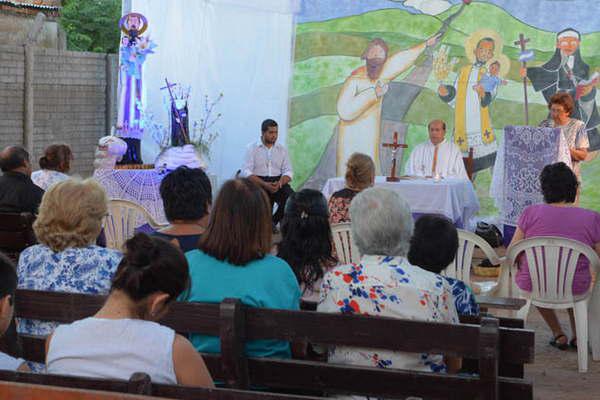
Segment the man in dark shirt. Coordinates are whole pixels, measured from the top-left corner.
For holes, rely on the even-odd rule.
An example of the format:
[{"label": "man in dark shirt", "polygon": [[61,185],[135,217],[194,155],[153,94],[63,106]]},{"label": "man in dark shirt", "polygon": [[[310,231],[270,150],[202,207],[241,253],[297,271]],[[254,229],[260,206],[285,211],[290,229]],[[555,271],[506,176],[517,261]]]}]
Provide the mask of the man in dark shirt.
[{"label": "man in dark shirt", "polygon": [[28,152],[23,148],[19,146],[7,146],[0,154],[0,168],[4,174],[0,178],[0,212],[11,213],[17,213],[26,212],[37,213],[44,191],[33,183],[30,177],[32,169]]}]

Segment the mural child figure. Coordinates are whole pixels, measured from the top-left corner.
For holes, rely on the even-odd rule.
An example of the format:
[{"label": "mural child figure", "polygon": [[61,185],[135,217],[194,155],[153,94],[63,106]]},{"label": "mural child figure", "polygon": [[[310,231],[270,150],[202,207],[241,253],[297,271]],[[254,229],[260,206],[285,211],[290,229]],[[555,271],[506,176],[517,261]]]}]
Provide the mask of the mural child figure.
[{"label": "mural child figure", "polygon": [[[474,154],[474,171],[480,171],[493,165],[497,148],[497,144],[491,121],[489,106],[495,98],[498,85],[487,86],[485,77],[488,72],[486,65],[490,60],[494,59],[496,53],[501,53],[503,45],[502,39],[496,32],[488,30],[480,30],[472,34],[465,43],[465,52],[470,64],[464,66],[458,71],[458,75],[454,85],[439,84],[438,95],[442,101],[452,104],[455,109],[454,132],[454,141],[460,148],[463,153],[468,152],[469,148],[473,146]],[[493,91],[486,91],[486,86]]]},{"label": "mural child figure", "polygon": [[339,118],[338,133],[338,141],[336,159],[336,172],[339,177],[345,173],[345,164],[352,153],[359,152],[369,155],[374,161],[377,175],[380,168],[379,155],[381,128],[381,116],[383,99],[389,88],[389,83],[414,63],[419,55],[428,47],[432,47],[436,45],[441,35],[437,34],[415,47],[389,55],[388,45],[383,39],[377,38],[372,40],[368,45],[362,56],[365,61],[366,65],[354,70],[346,80],[338,95],[337,110]]},{"label": "mural child figure", "polygon": [[556,49],[552,58],[542,66],[521,68],[521,76],[528,77],[536,91],[541,91],[548,102],[557,91],[563,91],[569,93],[575,101],[575,108],[570,117],[583,121],[586,125],[589,141],[591,151],[600,149],[600,134],[598,130],[600,123],[600,116],[596,103],[596,86],[599,80],[597,73],[590,76],[590,66],[583,61],[580,50],[581,36],[578,31],[569,28],[557,33]]},{"label": "mural child figure", "polygon": [[473,88],[476,91],[480,90],[479,86],[487,93],[494,93],[499,85],[507,85],[509,81],[504,80],[499,77],[500,67],[500,62],[497,60],[495,60],[489,64],[488,73],[485,74]]}]

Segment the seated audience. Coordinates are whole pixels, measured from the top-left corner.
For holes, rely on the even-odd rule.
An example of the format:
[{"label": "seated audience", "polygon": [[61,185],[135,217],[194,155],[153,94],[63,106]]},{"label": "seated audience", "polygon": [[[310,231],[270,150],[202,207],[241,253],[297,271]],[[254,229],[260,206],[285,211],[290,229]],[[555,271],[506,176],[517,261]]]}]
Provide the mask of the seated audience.
[{"label": "seated audience", "polygon": [[[13,318],[14,310],[14,298],[17,285],[17,276],[15,267],[11,260],[4,255],[0,253],[0,337],[5,334],[9,327]],[[24,359],[12,357],[0,351],[0,370],[7,370],[27,372],[29,369]]]},{"label": "seated audience", "polygon": [[[439,275],[455,259],[459,243],[457,230],[450,220],[441,216],[431,215],[423,215],[415,223],[413,235],[410,241],[410,247],[407,258],[411,264]],[[456,309],[459,314],[468,315],[479,315],[479,307],[471,290],[463,281],[453,278],[442,276],[450,285]]]},{"label": "seated audience", "polygon": [[37,213],[44,191],[32,182],[31,177],[32,169],[28,152],[23,148],[19,146],[9,146],[0,152],[0,168],[4,174],[0,178],[0,212],[7,213],[23,213],[21,212]]},{"label": "seated audience", "polygon": [[185,252],[196,249],[201,236],[204,232],[208,223],[209,210],[212,202],[212,190],[210,180],[202,169],[192,169],[182,166],[166,175],[160,185],[160,194],[162,199],[166,217],[171,225],[158,231],[154,235],[175,243]]},{"label": "seated audience", "polygon": [[189,286],[188,264],[182,252],[173,245],[160,238],[152,238],[142,233],[125,242],[126,251],[113,279],[109,297],[104,305],[94,316],[66,325],[59,326],[46,341],[47,355],[47,369],[49,373],[82,376],[96,378],[127,380],[134,372],[146,372],[154,383],[173,384],[207,387],[213,387],[213,382],[201,356],[196,352],[188,340],[171,329],[157,323],[167,312],[171,303]]},{"label": "seated audience", "polygon": [[[285,261],[270,254],[272,242],[271,208],[266,193],[248,178],[227,181],[220,190],[211,213],[208,227],[200,240],[199,249],[185,253],[190,267],[191,285],[189,292],[181,299],[185,301],[218,303],[227,298],[239,298],[244,304],[253,307],[294,310],[299,309],[300,289],[293,271]],[[254,340],[246,343],[246,352],[248,356],[290,358],[290,347],[288,343],[274,340]],[[195,334],[191,334],[191,341],[199,352],[220,353],[220,342],[218,337]]]},{"label": "seated audience", "polygon": [[[579,241],[593,248],[600,255],[600,214],[594,211],[576,207],[574,203],[577,197],[578,185],[576,174],[565,164],[561,162],[545,166],[540,175],[540,182],[545,204],[538,204],[527,207],[519,218],[516,231],[511,242],[510,247],[523,239],[539,236],[556,236]],[[553,309],[536,307],[552,331],[554,339],[549,344],[564,351],[570,345],[575,348],[577,343],[573,311],[569,309],[572,337],[570,343],[566,336]],[[591,277],[588,260],[580,256],[575,270],[572,289],[574,295],[580,295],[587,292],[591,284]],[[518,287],[522,290],[528,292],[532,292],[532,284],[529,269],[524,256],[521,257],[515,279]]]},{"label": "seated audience", "polygon": [[311,189],[304,189],[291,195],[287,202],[281,226],[282,239],[278,246],[278,256],[284,260],[291,266],[302,289],[303,299],[317,301],[321,282],[324,272],[337,264],[337,259],[333,256],[334,248],[328,217],[327,203],[325,198],[321,192]]},{"label": "seated audience", "polygon": [[71,163],[73,159],[72,151],[68,145],[61,144],[48,146],[45,150],[44,155],[40,158],[39,163],[41,170],[36,171],[31,174],[31,178],[34,183],[45,191],[53,184],[69,179],[69,175],[66,174],[70,171]]},{"label": "seated audience", "polygon": [[[319,312],[367,315],[446,323],[458,323],[458,316],[452,298],[449,286],[441,276],[411,265],[406,258],[413,227],[413,219],[407,202],[396,192],[381,188],[370,188],[358,194],[351,203],[350,212],[354,240],[362,256],[360,264],[352,264],[336,267],[325,275],[321,291],[321,301],[318,307]],[[395,368],[434,372],[447,370],[441,355],[410,353],[337,346],[329,351],[329,362],[384,368]],[[451,371],[458,369],[456,365],[452,365]]]},{"label": "seated audience", "polygon": [[372,159],[368,155],[360,153],[353,153],[348,160],[346,165],[345,184],[345,188],[332,194],[328,203],[330,223],[334,224],[350,222],[349,209],[352,199],[363,190],[369,187],[373,186],[375,178],[375,165]]},{"label": "seated audience", "polygon": [[[27,248],[21,253],[18,264],[19,289],[25,289],[106,295],[109,291],[111,279],[122,257],[121,253],[115,250],[100,247],[94,244],[101,230],[103,217],[107,214],[107,197],[103,188],[91,178],[83,181],[72,179],[52,185],[42,199],[39,215],[33,226],[39,244]],[[18,326],[20,334],[49,335],[56,325],[55,323],[30,320],[21,320]]]}]

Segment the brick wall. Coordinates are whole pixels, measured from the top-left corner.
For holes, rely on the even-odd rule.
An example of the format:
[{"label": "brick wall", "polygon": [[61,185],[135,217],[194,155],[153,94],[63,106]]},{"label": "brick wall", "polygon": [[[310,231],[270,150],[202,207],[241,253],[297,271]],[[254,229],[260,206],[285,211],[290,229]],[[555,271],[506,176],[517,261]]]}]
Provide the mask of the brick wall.
[{"label": "brick wall", "polygon": [[[107,117],[116,105],[113,97],[107,94],[107,56],[102,54],[64,51],[36,48],[33,53],[33,74],[31,79],[33,104],[33,159],[35,167],[45,147],[53,143],[65,143],[71,146],[75,157],[71,173],[88,176],[93,172],[93,155],[98,138],[106,134],[111,128],[106,126]],[[4,146],[10,144],[23,144],[24,110],[25,60],[23,47],[0,47],[0,144]],[[116,71],[109,71],[109,80],[116,78]]]}]

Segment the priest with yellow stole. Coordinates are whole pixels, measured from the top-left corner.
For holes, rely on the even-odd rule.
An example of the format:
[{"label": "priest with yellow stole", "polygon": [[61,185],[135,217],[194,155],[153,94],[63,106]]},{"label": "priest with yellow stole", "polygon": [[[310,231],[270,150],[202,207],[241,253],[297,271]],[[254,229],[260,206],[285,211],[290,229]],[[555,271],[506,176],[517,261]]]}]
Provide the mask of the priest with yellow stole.
[{"label": "priest with yellow stole", "polygon": [[474,151],[474,170],[476,171],[484,169],[493,165],[497,148],[497,144],[491,122],[489,106],[495,97],[496,92],[486,92],[483,86],[477,83],[488,73],[486,63],[493,58],[495,52],[502,53],[502,42],[499,36],[493,31],[482,30],[474,33],[470,36],[465,45],[465,51],[471,63],[459,69],[457,78],[454,85],[439,85],[438,94],[443,101],[454,105],[455,110],[454,133],[454,141],[460,148],[463,153],[468,152],[471,146]]}]

